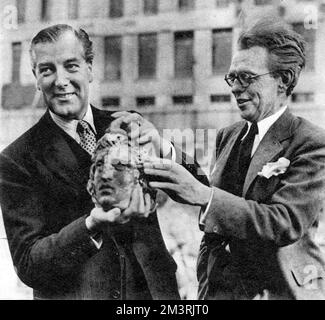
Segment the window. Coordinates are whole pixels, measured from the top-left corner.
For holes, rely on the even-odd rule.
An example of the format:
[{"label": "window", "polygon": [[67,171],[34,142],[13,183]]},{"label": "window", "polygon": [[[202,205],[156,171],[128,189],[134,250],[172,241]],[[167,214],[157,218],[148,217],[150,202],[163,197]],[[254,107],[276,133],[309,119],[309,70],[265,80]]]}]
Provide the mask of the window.
[{"label": "window", "polygon": [[123,6],[124,8],[123,0],[110,0],[109,11],[109,17],[114,18],[122,17],[123,15]]},{"label": "window", "polygon": [[296,103],[307,102],[313,102],[314,100],[314,93],[310,92],[307,92],[303,93],[293,93],[292,96],[292,102]]},{"label": "window", "polygon": [[175,77],[182,78],[191,77],[193,73],[193,31],[188,31],[186,32],[176,32],[174,37],[175,47]]},{"label": "window", "polygon": [[213,94],[215,95],[211,95],[210,98],[211,103],[219,103],[230,102],[231,100],[231,96],[227,94]]},{"label": "window", "polygon": [[190,10],[194,9],[194,1],[196,0],[178,0],[178,6],[179,10]]},{"label": "window", "polygon": [[286,14],[286,7],[281,5],[279,6],[278,7],[278,13],[279,17],[284,17]]},{"label": "window", "polygon": [[158,0],[143,0],[143,10],[144,14],[157,14],[158,12]]},{"label": "window", "polygon": [[121,79],[121,70],[122,54],[122,50],[121,48],[122,44],[122,40],[121,36],[108,36],[110,37],[105,37],[105,69],[104,76],[106,80],[116,81]]},{"label": "window", "polygon": [[297,23],[293,24],[293,30],[300,34],[304,39],[307,43],[306,50],[306,65],[305,67],[306,71],[310,71],[314,70],[315,66],[314,64],[315,62],[315,29],[312,28],[310,29],[305,28],[303,23]]},{"label": "window", "polygon": [[321,3],[319,8],[320,12],[321,12],[325,13],[325,3]]},{"label": "window", "polygon": [[221,7],[228,7],[229,5],[229,0],[217,0],[215,1],[216,7],[220,8]]},{"label": "window", "polygon": [[138,36],[138,55],[139,59],[138,68],[138,74],[139,78],[151,78],[155,77],[156,73],[157,45],[157,38],[156,34],[143,34]]},{"label": "window", "polygon": [[79,0],[68,0],[68,19],[76,19],[78,18],[79,10]]},{"label": "window", "polygon": [[145,97],[137,97],[136,99],[136,103],[138,107],[154,106],[155,104],[155,97],[147,96]]},{"label": "window", "polygon": [[42,0],[41,3],[41,20],[46,21],[50,20],[50,0]]},{"label": "window", "polygon": [[213,31],[212,36],[212,69],[214,74],[225,73],[227,72],[231,62],[232,46],[232,29],[218,29]]},{"label": "window", "polygon": [[18,23],[24,23],[25,21],[26,5],[26,0],[16,0],[16,4],[18,15]]},{"label": "window", "polygon": [[272,0],[255,0],[255,5],[257,6],[268,5],[272,4]]},{"label": "window", "polygon": [[118,97],[103,97],[102,100],[102,105],[105,107],[119,107],[120,105],[120,98]]},{"label": "window", "polygon": [[177,96],[174,96],[172,97],[173,103],[174,104],[182,105],[191,104],[193,103],[193,97],[190,95],[181,95]]},{"label": "window", "polygon": [[20,82],[20,75],[21,57],[22,46],[21,42],[16,42],[12,43],[12,82]]}]

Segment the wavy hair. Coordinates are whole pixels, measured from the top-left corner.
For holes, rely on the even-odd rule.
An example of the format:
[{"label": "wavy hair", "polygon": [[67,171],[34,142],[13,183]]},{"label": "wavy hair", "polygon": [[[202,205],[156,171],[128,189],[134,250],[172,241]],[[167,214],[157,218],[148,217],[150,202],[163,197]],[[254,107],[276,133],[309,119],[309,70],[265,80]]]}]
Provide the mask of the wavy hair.
[{"label": "wavy hair", "polygon": [[301,35],[293,31],[291,27],[278,17],[268,16],[260,19],[250,26],[241,32],[238,41],[239,49],[248,49],[255,46],[258,46],[266,48],[269,54],[268,66],[270,71],[274,73],[274,76],[281,76],[283,83],[287,86],[286,95],[289,96],[296,85],[301,71],[305,65],[306,57],[305,59],[306,44]]},{"label": "wavy hair", "polygon": [[32,39],[30,47],[30,54],[33,66],[33,70],[35,68],[35,64],[33,54],[33,50],[35,45],[39,43],[52,43],[58,40],[60,36],[64,33],[69,31],[74,33],[74,34],[81,43],[83,47],[84,53],[84,58],[87,63],[92,64],[94,56],[93,48],[93,44],[88,35],[87,32],[80,28],[76,30],[69,25],[65,24],[57,24],[52,26],[51,26],[41,30],[36,36]]}]

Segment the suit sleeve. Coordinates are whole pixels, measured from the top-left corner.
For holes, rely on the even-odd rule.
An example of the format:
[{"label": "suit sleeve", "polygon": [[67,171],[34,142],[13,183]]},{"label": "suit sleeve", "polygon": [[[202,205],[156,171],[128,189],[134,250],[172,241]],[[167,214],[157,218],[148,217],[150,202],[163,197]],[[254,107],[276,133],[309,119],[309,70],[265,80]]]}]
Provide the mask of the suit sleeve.
[{"label": "suit sleeve", "polygon": [[[204,217],[205,227],[204,231],[208,233],[214,233],[225,236],[229,236],[244,240],[256,240],[269,241],[277,246],[285,246],[295,242],[305,235],[311,225],[316,222],[320,213],[325,192],[325,148],[324,141],[315,141],[309,137],[299,145],[291,158],[291,162],[285,174],[282,175],[275,191],[263,203],[255,200],[248,200],[214,187],[212,202],[209,210]],[[259,176],[257,179],[266,179]]]},{"label": "suit sleeve", "polygon": [[[223,246],[225,239],[222,235],[209,233],[211,234],[204,234],[200,245],[198,257],[197,262],[197,279],[199,283],[198,290],[198,299],[201,300],[206,296],[208,287],[208,281],[207,270],[209,255],[211,248],[218,248],[219,251],[225,252]],[[210,176],[213,170],[215,162],[219,155],[219,147],[221,143],[223,132],[224,131],[220,130],[217,135],[216,140],[216,149],[212,161],[210,171]],[[200,212],[199,219],[199,226],[200,230],[204,231],[205,226],[201,224],[201,215],[202,215],[209,211],[206,209],[210,208],[212,199],[206,208],[202,208]]]},{"label": "suit sleeve", "polygon": [[19,276],[23,282],[35,289],[41,289],[49,286],[64,280],[67,275],[74,275],[77,268],[84,262],[97,252],[96,248],[90,237],[85,224],[85,216],[79,218],[62,228],[56,233],[52,233],[49,229],[44,212],[49,209],[43,205],[47,202],[43,201],[44,194],[37,186],[37,182],[31,173],[8,156],[0,154],[0,191],[1,207],[12,257],[14,265]]}]

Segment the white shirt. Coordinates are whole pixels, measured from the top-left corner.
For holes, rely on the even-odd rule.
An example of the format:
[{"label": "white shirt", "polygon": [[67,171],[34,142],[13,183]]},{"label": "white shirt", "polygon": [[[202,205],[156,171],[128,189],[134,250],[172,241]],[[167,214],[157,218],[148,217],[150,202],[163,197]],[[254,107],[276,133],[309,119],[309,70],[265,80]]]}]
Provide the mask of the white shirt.
[{"label": "white shirt", "polygon": [[[77,127],[79,120],[74,119],[70,120],[65,119],[55,114],[49,110],[50,115],[55,123],[70,136],[79,143],[80,143],[80,138],[78,133],[77,132]],[[85,115],[82,120],[86,121],[92,128],[96,134],[96,129],[95,129],[92,111],[92,110],[89,104]]]},{"label": "white shirt", "polygon": [[[252,150],[251,156],[253,156],[258,146],[267,132],[270,128],[280,117],[285,111],[287,108],[287,106],[283,106],[275,113],[261,120],[257,123],[258,129],[258,133],[255,137]],[[213,190],[212,188],[210,196],[209,201],[206,208],[200,218],[200,224],[202,223],[203,219],[208,211],[210,207],[212,201],[213,195]],[[246,133],[241,140],[245,138],[249,131],[250,127],[252,123],[247,121],[248,127],[248,129]]]},{"label": "white shirt", "polygon": [[[285,111],[287,108],[287,106],[283,106],[275,113],[261,120],[257,123],[258,129],[258,133],[255,137],[255,139],[253,145],[251,156],[254,154],[259,144],[269,129],[279,118]],[[251,123],[247,121],[248,125],[248,129],[246,134],[245,135],[242,139],[243,140],[248,133],[249,129],[252,124]]]}]

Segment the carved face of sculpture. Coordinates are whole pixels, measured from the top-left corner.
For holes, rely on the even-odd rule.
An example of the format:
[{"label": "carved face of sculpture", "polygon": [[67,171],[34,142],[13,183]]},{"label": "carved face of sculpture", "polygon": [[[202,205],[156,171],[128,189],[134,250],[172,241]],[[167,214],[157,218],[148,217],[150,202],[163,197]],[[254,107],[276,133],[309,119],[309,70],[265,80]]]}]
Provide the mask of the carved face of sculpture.
[{"label": "carved face of sculpture", "polygon": [[131,197],[132,192],[138,183],[143,186],[144,192],[148,192],[148,188],[141,175],[139,167],[139,161],[138,154],[133,148],[128,145],[126,137],[120,134],[116,134],[106,133],[103,138],[99,140],[93,159],[93,163],[91,169],[90,178],[88,182],[88,192],[92,195],[93,201],[107,211],[115,207],[119,207],[122,211],[128,207]]},{"label": "carved face of sculpture", "polygon": [[120,153],[125,153],[126,146],[119,148],[112,148],[111,152],[102,152],[97,156],[94,164],[95,168],[94,175],[94,190],[98,203],[103,207],[118,207],[122,209],[127,208],[132,191],[137,182],[140,173],[128,163],[128,159],[123,159]]}]

